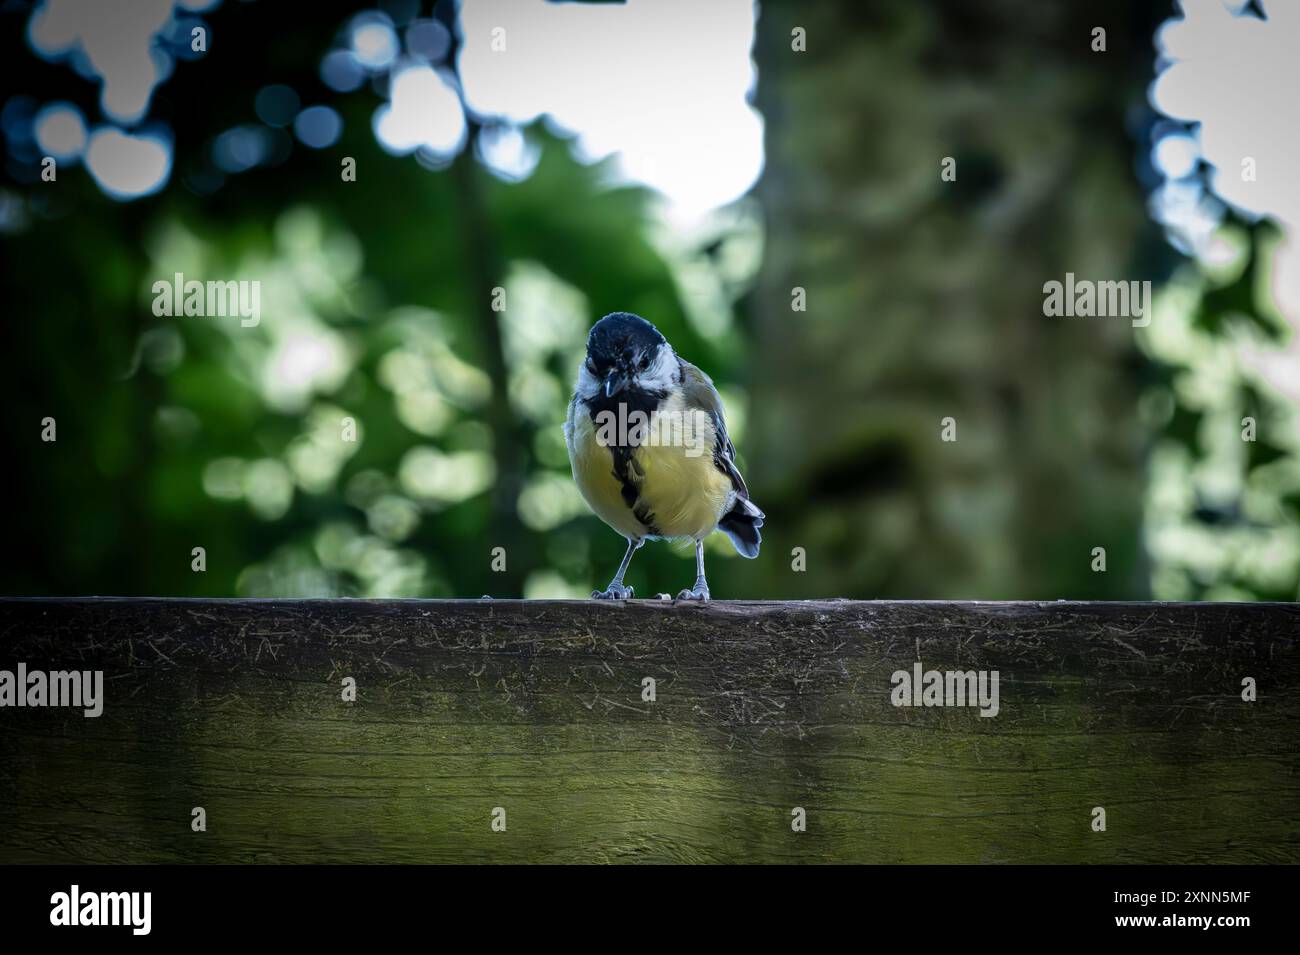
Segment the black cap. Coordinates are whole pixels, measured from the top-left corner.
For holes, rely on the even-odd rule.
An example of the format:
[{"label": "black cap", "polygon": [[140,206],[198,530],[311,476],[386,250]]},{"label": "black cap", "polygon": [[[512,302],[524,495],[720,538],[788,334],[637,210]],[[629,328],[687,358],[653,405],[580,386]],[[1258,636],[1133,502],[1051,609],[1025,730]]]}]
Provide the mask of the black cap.
[{"label": "black cap", "polygon": [[637,315],[627,312],[615,312],[605,316],[594,325],[588,338],[587,351],[593,362],[599,367],[608,367],[620,363],[628,363],[638,354],[651,354],[667,341],[664,336],[649,322]]}]

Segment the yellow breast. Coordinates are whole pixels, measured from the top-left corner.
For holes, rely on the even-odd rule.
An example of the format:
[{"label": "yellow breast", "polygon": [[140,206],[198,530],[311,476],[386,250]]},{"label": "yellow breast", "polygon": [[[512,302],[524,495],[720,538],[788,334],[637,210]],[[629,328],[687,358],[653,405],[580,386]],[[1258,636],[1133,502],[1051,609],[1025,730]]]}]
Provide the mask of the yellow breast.
[{"label": "yellow breast", "polygon": [[712,450],[715,437],[711,423],[702,418],[680,428],[676,425],[686,420],[679,395],[668,397],[650,418],[647,442],[634,449],[630,471],[639,492],[637,508],[645,507],[653,516],[653,530],[646,528],[623,499],[622,484],[614,472],[614,456],[601,440],[587,410],[576,401],[572,403],[565,433],[575,481],[586,502],[602,520],[626,538],[640,539],[646,536],[703,538],[713,531],[735,495],[729,478],[713,464]]}]

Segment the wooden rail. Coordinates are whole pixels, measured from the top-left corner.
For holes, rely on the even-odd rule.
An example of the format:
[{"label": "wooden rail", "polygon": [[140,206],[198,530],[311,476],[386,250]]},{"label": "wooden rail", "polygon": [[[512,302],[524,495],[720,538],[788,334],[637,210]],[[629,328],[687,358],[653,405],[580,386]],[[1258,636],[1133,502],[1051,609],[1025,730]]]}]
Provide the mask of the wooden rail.
[{"label": "wooden rail", "polygon": [[[715,603],[702,607],[653,602],[84,599],[0,599],[0,670],[103,670],[103,715],[93,719],[74,708],[4,707],[0,718],[0,862],[673,861],[1069,862],[1300,862],[1300,610],[1294,605],[879,602]],[[998,714],[984,717],[975,706],[895,706],[895,673],[925,670],[998,673]],[[192,830],[195,806],[206,812],[206,832]],[[356,702],[344,701],[345,677],[356,680]],[[1241,698],[1246,677],[1258,687],[1254,703]],[[1105,809],[1105,831],[1095,831],[1096,807]]]}]

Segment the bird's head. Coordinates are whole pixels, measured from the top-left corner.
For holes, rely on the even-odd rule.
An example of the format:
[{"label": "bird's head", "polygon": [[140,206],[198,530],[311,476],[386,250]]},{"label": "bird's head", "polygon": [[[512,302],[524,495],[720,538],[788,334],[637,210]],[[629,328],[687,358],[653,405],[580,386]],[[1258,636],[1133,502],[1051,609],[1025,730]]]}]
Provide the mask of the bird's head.
[{"label": "bird's head", "polygon": [[623,392],[665,395],[678,379],[678,361],[672,348],[661,333],[648,321],[632,313],[616,312],[606,316],[593,326],[588,339],[586,356],[579,374],[578,391],[582,397],[611,399]]}]

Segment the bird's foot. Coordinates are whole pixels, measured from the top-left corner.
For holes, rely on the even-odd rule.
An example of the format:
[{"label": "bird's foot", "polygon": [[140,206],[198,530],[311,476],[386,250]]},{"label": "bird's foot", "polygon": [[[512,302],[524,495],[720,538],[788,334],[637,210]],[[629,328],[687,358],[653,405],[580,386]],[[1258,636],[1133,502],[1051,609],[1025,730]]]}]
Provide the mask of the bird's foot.
[{"label": "bird's foot", "polygon": [[609,587],[604,591],[593,591],[591,598],[599,600],[623,600],[632,599],[634,592],[632,587],[623,585],[616,583],[611,583]]},{"label": "bird's foot", "polygon": [[692,601],[709,602],[710,598],[710,592],[706,584],[701,581],[697,581],[696,585],[691,589],[684,589],[678,593],[676,600],[681,601],[689,600]]}]

